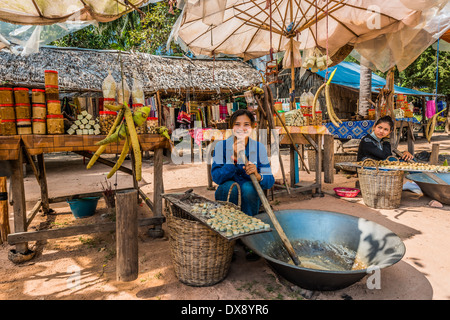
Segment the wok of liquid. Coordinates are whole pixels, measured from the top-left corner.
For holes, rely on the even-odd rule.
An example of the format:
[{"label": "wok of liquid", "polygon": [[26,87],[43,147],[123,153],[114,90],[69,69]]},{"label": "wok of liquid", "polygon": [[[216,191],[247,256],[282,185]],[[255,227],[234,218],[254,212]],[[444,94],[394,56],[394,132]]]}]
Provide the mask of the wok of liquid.
[{"label": "wok of liquid", "polygon": [[[332,271],[345,271],[366,269],[369,266],[361,258],[357,256],[356,252],[342,245],[306,240],[293,240],[291,243],[294,249],[297,254],[301,264],[298,266],[305,268]],[[280,243],[273,243],[267,246],[264,253],[273,258],[280,261],[294,265],[295,265],[284,246]]]}]

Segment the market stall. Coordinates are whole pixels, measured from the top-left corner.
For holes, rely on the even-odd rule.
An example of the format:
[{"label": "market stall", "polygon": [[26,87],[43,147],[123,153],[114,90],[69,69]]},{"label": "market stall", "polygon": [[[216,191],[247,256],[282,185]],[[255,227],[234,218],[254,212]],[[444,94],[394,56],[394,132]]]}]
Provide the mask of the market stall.
[{"label": "market stall", "polygon": [[[96,162],[113,168],[109,174],[108,179],[118,170],[133,175],[134,187],[155,215],[155,219],[143,223],[157,227],[162,225],[162,200],[159,195],[163,192],[163,171],[162,162],[164,149],[170,149],[168,135],[175,127],[176,121],[172,117],[176,108],[175,101],[187,102],[191,108],[194,104],[189,101],[194,98],[201,103],[216,101],[225,94],[231,95],[240,88],[260,80],[259,74],[246,65],[232,60],[218,61],[195,61],[185,58],[167,58],[137,53],[66,48],[42,47],[39,53],[29,56],[18,56],[0,51],[0,58],[4,67],[0,74],[8,83],[0,92],[2,100],[0,160],[10,163],[12,181],[17,190],[14,199],[23,199],[15,202],[14,213],[16,226],[14,234],[10,234],[9,241],[15,244],[19,252],[26,252],[27,242],[38,239],[67,236],[82,232],[97,232],[98,226],[55,232],[27,232],[27,227],[41,207],[46,214],[51,203],[81,197],[76,195],[54,198],[49,197],[46,185],[44,154],[56,152],[74,152],[91,160],[86,169]],[[131,152],[133,167],[129,169],[101,157],[101,154],[125,154],[125,139],[116,139],[114,143],[106,144],[101,152],[98,144],[110,134],[119,112],[110,106],[122,105],[127,102],[134,115],[143,107],[148,107],[145,119],[139,125],[135,122],[140,152],[154,151],[155,174],[153,183],[155,190],[152,202],[137,185],[136,176],[137,171],[135,154]],[[22,163],[25,159],[31,165],[41,187],[41,199],[27,215],[24,205],[23,178]],[[35,165],[34,156],[38,159]]]},{"label": "market stall", "polygon": [[[95,232],[110,229],[114,230],[114,224],[102,226],[96,225],[87,225],[76,228],[27,232],[28,227],[40,209],[46,214],[51,210],[49,204],[77,199],[83,200],[92,197],[100,197],[103,192],[76,195],[70,194],[55,198],[49,198],[45,168],[44,154],[49,153],[71,151],[89,158],[97,156],[100,162],[132,175],[134,187],[142,199],[154,213],[152,218],[140,222],[144,225],[161,226],[164,220],[161,213],[162,173],[162,149],[168,147],[168,140],[158,134],[145,134],[143,129],[138,136],[134,125],[138,126],[136,119],[139,109],[135,109],[131,125],[127,120],[127,132],[135,134],[136,142],[133,146],[135,157],[132,156],[132,169],[124,168],[119,162],[115,163],[99,157],[103,153],[120,153],[119,148],[128,143],[116,138],[114,143],[99,147],[100,143],[114,132],[114,127],[110,129],[108,136],[100,135],[100,125],[96,119],[84,109],[79,113],[75,112],[76,120],[63,113],[59,93],[59,80],[58,71],[46,69],[43,76],[46,89],[33,89],[30,99],[30,89],[25,87],[2,87],[1,103],[0,138],[2,147],[0,158],[3,168],[10,168],[6,174],[10,176],[12,193],[10,199],[14,209],[14,233],[8,235],[8,243],[16,245],[16,249],[12,250],[9,257],[14,262],[20,262],[33,256],[28,247],[27,242]],[[154,198],[153,203],[138,186],[137,181],[141,180],[140,169],[141,161],[136,161],[142,151],[155,151]],[[27,214],[24,182],[23,163],[28,163],[32,168],[41,190],[41,198]],[[142,122],[146,124],[148,112]],[[127,107],[128,113],[133,112]],[[37,157],[36,164],[33,156]]]}]

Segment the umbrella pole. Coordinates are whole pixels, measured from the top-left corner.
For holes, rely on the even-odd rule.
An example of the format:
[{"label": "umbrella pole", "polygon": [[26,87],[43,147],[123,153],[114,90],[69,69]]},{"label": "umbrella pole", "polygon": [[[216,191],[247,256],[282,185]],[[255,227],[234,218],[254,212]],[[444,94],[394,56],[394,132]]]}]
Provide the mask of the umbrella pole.
[{"label": "umbrella pole", "polygon": [[294,54],[293,49],[294,51],[293,41],[293,37],[291,37],[290,40],[290,44],[291,50],[290,50],[291,70],[291,95],[292,93],[290,105],[290,110],[294,110],[295,108],[295,73],[294,58]]},{"label": "umbrella pole", "polygon": [[[295,32],[294,33],[290,35],[290,45],[291,51],[290,49],[291,67],[291,92],[292,96],[290,106],[290,110],[294,110],[295,108],[295,76],[294,55],[294,50],[293,39]],[[294,19],[293,14],[294,14],[293,7],[293,0],[289,0],[290,12],[290,21],[292,25],[294,23]]]}]

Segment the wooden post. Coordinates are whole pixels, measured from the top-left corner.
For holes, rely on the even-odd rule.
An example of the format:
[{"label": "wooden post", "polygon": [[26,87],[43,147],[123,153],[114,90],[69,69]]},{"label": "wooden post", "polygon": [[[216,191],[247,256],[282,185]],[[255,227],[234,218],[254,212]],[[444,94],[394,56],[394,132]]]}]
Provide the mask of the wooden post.
[{"label": "wooden post", "polygon": [[137,208],[137,204],[136,200],[137,196],[137,190],[118,192],[116,195],[116,251],[117,255],[116,262],[116,277],[117,281],[134,281],[138,276],[138,231]]},{"label": "wooden post", "polygon": [[323,155],[324,161],[323,160],[324,168],[323,167],[324,174],[324,183],[334,183],[334,136],[329,134],[325,135],[324,136],[324,151]]},{"label": "wooden post", "polygon": [[439,155],[439,149],[440,145],[438,144],[432,144],[432,149],[430,157],[430,164],[435,165],[437,165],[439,161],[438,159]]},{"label": "wooden post", "polygon": [[[24,185],[23,162],[23,152],[21,146],[18,149],[18,159],[14,160],[11,160],[11,167],[12,173],[10,182],[12,187],[12,194],[14,213],[14,232],[23,232],[27,231],[26,224],[26,211],[25,190]],[[16,243],[16,252],[22,254],[27,254],[29,250],[28,249],[28,243]]]},{"label": "wooden post", "polygon": [[320,186],[316,188],[316,192],[318,196],[323,196],[322,189],[321,190],[322,174],[322,155],[323,157],[322,148],[322,139],[323,135],[321,135],[317,134],[315,138],[318,147],[316,151],[316,179],[315,183],[319,185]]},{"label": "wooden post", "polygon": [[213,183],[211,172],[213,159],[212,161],[212,152],[214,151],[213,147],[214,145],[211,141],[207,141],[206,152],[207,171],[208,185],[207,190],[215,190],[215,186],[214,188]]},{"label": "wooden post", "polygon": [[4,243],[2,242],[7,242],[7,237],[10,232],[9,218],[8,211],[8,205],[7,182],[7,177],[0,177],[0,244]]},{"label": "wooden post", "polygon": [[48,214],[50,212],[49,203],[48,189],[47,185],[46,172],[44,161],[44,154],[37,154],[38,172],[39,179],[38,179],[41,191],[42,210],[44,215]]},{"label": "wooden post", "polygon": [[[158,148],[154,150],[154,172],[153,176],[154,176],[153,184],[154,188],[153,197],[153,217],[162,217],[162,207],[163,209],[161,193],[164,193],[163,176],[163,148]],[[161,225],[156,225],[148,230],[148,235],[154,238],[160,238],[164,235]]]},{"label": "wooden post", "polygon": [[408,152],[410,152],[413,156],[414,154],[414,143],[415,139],[413,131],[413,123],[409,122],[408,123],[407,140]]}]

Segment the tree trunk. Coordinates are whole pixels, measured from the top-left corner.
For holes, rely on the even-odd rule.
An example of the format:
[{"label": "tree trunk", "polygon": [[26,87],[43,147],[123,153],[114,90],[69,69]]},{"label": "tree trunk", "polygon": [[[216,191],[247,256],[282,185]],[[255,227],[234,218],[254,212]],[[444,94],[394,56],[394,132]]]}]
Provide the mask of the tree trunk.
[{"label": "tree trunk", "polygon": [[371,107],[370,102],[366,99],[371,99],[372,75],[372,70],[362,64],[366,62],[365,58],[361,57],[360,74],[360,81],[359,104],[359,115],[363,116],[367,116],[368,111]]}]

